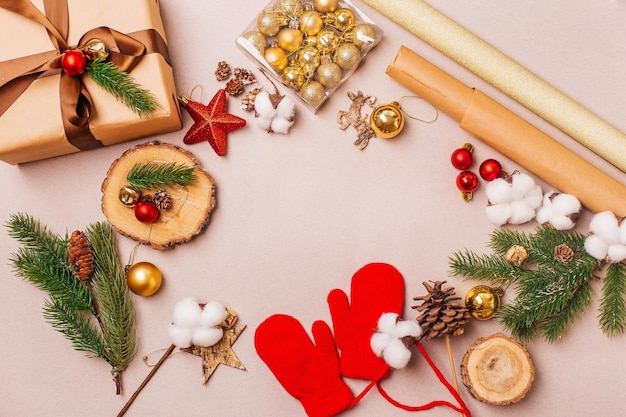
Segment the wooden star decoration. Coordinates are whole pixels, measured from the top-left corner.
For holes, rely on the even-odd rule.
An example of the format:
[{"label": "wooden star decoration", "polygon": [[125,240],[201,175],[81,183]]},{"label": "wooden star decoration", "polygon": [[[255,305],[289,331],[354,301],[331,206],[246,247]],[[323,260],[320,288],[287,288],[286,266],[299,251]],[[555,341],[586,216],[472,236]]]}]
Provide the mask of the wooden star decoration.
[{"label": "wooden star decoration", "polygon": [[246,126],[246,120],[227,112],[226,105],[226,93],[224,89],[219,89],[208,105],[204,105],[185,96],[181,96],[178,98],[183,108],[186,109],[194,121],[193,125],[186,134],[183,140],[184,144],[195,144],[206,140],[219,156],[225,156],[227,147],[226,134]]},{"label": "wooden star decoration", "polygon": [[180,350],[202,357],[202,368],[203,374],[202,385],[206,383],[220,364],[224,364],[242,370],[247,370],[232,349],[232,346],[246,327],[246,325],[241,325],[224,331],[224,335],[218,343],[210,347],[193,346],[186,348]]}]

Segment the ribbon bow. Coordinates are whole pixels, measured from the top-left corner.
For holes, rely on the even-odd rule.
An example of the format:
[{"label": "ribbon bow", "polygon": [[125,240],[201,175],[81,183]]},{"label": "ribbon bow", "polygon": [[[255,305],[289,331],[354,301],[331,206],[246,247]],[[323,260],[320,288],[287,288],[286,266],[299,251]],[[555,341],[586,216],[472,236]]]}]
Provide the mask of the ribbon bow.
[{"label": "ribbon bow", "polygon": [[[92,109],[91,98],[82,81],[82,77],[71,76],[61,71],[61,62],[62,54],[72,48],[68,45],[69,15],[67,0],[44,0],[45,15],[29,0],[0,0],[0,7],[30,19],[45,27],[55,50],[7,61],[0,62],[0,117],[37,78],[60,74],[60,83],[59,87],[62,119],[67,139],[74,146],[82,150],[101,147],[102,143],[93,136],[88,125]],[[76,48],[80,48],[93,39],[102,40],[109,52],[108,59],[122,71],[129,72],[136,66],[144,54],[156,52],[162,54],[169,65],[169,59],[165,42],[158,32],[152,29],[126,34],[107,27],[98,27],[87,32],[81,37]]]}]

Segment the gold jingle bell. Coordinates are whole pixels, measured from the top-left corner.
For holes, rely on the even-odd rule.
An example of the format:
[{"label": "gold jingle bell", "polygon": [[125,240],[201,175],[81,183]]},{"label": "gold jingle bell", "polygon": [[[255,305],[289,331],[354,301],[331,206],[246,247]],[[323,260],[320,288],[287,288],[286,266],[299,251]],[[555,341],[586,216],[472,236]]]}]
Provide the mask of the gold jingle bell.
[{"label": "gold jingle bell", "polygon": [[505,255],[506,259],[512,264],[518,267],[522,267],[521,266],[529,256],[528,252],[526,248],[520,245],[512,245],[507,251]]},{"label": "gold jingle bell", "polygon": [[485,285],[478,285],[469,290],[465,297],[465,306],[473,317],[479,320],[486,320],[492,318],[500,307],[500,298],[503,294],[502,288],[495,288]]},{"label": "gold jingle bell", "polygon": [[371,114],[370,119],[370,126],[379,137],[387,139],[397,136],[402,130],[404,126],[404,116],[400,107],[399,103],[394,101],[394,102],[376,107]]},{"label": "gold jingle bell", "polygon": [[92,39],[86,43],[83,49],[83,52],[90,61],[104,60],[110,55],[105,45],[101,40],[97,39]]},{"label": "gold jingle bell", "polygon": [[128,185],[121,188],[119,192],[119,199],[125,206],[130,207],[134,207],[141,197],[141,193],[140,190],[132,186]]}]

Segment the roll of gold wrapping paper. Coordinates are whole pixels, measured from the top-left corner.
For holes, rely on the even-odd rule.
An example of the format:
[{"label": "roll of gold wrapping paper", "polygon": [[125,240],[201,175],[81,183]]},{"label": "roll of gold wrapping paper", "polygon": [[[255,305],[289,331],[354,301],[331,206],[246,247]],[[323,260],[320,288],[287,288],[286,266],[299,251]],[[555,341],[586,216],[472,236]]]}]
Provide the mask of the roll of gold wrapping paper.
[{"label": "roll of gold wrapping paper", "polygon": [[624,172],[626,172],[626,134],[560,91],[489,44],[464,28],[422,0],[362,0],[367,4],[483,79],[564,132]]},{"label": "roll of gold wrapping paper", "polygon": [[479,91],[464,84],[414,52],[402,46],[386,71],[389,76],[458,122],[463,129],[532,173],[536,175],[558,190],[576,196],[584,206],[596,213],[608,210],[621,217],[626,216],[626,187],[526,121]]}]

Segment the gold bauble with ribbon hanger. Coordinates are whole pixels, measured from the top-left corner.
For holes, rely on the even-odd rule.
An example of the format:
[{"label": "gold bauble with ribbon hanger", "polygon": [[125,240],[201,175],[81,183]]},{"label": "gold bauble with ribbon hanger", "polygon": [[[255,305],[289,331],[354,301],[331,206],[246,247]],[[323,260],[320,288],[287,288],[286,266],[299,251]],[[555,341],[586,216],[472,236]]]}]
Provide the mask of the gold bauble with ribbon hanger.
[{"label": "gold bauble with ribbon hanger", "polygon": [[487,285],[478,285],[471,288],[467,293],[465,297],[465,306],[473,317],[479,320],[487,320],[492,318],[498,311],[501,305],[501,298],[508,287],[494,287]]},{"label": "gold bauble with ribbon hanger", "polygon": [[432,123],[436,121],[438,117],[438,113],[436,109],[431,106],[435,113],[430,119],[425,119],[412,114],[408,114],[400,105],[401,100],[415,99],[423,101],[420,97],[412,96],[404,96],[399,101],[395,101],[375,107],[370,116],[370,126],[378,137],[388,139],[396,137],[403,129],[405,125],[405,115],[410,118],[416,120],[426,123]]}]

